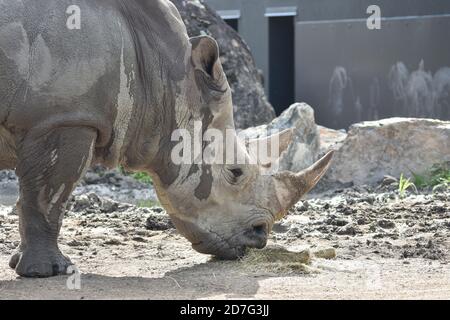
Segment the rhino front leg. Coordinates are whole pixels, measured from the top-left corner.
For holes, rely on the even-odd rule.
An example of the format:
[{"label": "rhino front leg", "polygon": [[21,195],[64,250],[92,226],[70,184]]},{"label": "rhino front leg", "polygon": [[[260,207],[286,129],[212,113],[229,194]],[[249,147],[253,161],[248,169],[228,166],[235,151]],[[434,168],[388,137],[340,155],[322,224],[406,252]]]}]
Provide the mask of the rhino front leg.
[{"label": "rhino front leg", "polygon": [[67,200],[79,179],[84,175],[86,169],[90,166],[96,138],[96,131],[90,128],[79,128],[66,127],[55,129],[44,135],[40,135],[29,133],[18,144],[18,165],[16,170],[20,184],[20,196],[17,206],[21,243],[17,253],[10,259],[10,265],[20,276],[33,277],[46,277],[65,273],[68,266],[72,264],[69,258],[63,255],[58,247],[57,240],[60,230]]}]

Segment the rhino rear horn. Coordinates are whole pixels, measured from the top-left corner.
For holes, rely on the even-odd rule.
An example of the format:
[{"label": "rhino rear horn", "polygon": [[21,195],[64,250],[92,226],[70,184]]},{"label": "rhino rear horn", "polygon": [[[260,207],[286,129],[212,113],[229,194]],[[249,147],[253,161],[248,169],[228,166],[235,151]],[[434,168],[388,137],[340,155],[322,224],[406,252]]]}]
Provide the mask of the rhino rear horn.
[{"label": "rhino rear horn", "polygon": [[273,176],[276,182],[277,188],[277,195],[282,207],[281,217],[297,202],[301,199],[302,196],[312,189],[316,185],[326,172],[330,165],[334,152],[335,151],[331,151],[311,166],[308,168],[298,173],[288,172],[281,172],[274,175]]},{"label": "rhino rear horn", "polygon": [[310,167],[296,174],[295,175],[299,186],[304,186],[303,192],[306,193],[315,187],[315,186],[327,171],[331,163],[333,157],[334,151],[330,151],[324,156],[314,164]]}]

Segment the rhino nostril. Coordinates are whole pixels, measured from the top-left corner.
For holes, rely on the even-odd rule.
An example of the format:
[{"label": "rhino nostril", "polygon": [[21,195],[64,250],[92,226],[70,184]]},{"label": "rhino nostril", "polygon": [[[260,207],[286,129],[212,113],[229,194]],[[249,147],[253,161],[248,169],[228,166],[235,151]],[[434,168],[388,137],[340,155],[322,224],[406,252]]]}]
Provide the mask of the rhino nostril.
[{"label": "rhino nostril", "polygon": [[256,236],[260,237],[264,237],[267,236],[268,231],[267,233],[268,228],[266,223],[260,223],[258,224],[253,226],[253,232]]},{"label": "rhino nostril", "polygon": [[266,223],[257,223],[259,224],[255,224],[247,231],[249,231],[246,245],[250,247],[261,249],[262,248],[266,245],[268,236],[268,224]]}]

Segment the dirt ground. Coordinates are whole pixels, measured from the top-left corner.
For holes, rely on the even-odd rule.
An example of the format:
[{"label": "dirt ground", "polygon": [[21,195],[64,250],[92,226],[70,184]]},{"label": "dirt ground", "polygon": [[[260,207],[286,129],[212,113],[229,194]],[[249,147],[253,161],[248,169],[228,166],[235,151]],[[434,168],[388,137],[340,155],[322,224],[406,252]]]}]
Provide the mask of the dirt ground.
[{"label": "dirt ground", "polygon": [[436,194],[409,194],[402,200],[391,187],[385,186],[378,188],[365,187],[342,189],[326,194],[317,195],[296,205],[287,218],[274,226],[270,242],[297,251],[307,248],[313,251],[322,248],[334,248],[338,257],[332,259],[312,258],[311,272],[289,271],[275,272],[262,268],[249,269],[242,261],[219,261],[195,252],[187,241],[178,234],[160,208],[142,208],[97,197],[93,194],[77,196],[71,202],[65,219],[60,241],[62,250],[71,257],[81,273],[80,278],[63,276],[46,279],[27,279],[18,277],[8,266],[8,260],[19,242],[17,217],[9,204],[0,206],[0,299],[263,299],[450,299],[450,192],[442,191]]}]

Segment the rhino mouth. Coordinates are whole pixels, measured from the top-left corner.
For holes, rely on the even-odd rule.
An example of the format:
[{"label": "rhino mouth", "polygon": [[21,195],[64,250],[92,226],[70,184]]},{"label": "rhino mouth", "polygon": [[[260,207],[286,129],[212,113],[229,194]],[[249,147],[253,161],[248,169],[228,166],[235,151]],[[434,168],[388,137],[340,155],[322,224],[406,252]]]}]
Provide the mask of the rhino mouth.
[{"label": "rhino mouth", "polygon": [[211,230],[206,230],[202,229],[190,222],[188,222],[172,217],[172,220],[180,233],[190,241],[194,250],[200,253],[213,255],[217,258],[227,260],[234,260],[244,256],[248,247],[254,247],[261,248],[265,246],[267,239],[267,230],[265,232],[263,241],[259,241],[256,245],[254,239],[250,238],[245,230],[232,236],[227,238],[220,234]]},{"label": "rhino mouth", "polygon": [[227,260],[232,260],[240,258],[244,256],[246,252],[246,245],[240,245],[231,243],[233,237],[229,239],[227,239],[215,232],[211,231],[201,230],[199,233],[199,229],[200,228],[196,227],[196,235],[197,239],[201,238],[201,240],[195,241],[191,241],[192,237],[184,234],[187,239],[192,243],[192,248],[196,251],[203,254],[209,254],[214,256],[217,258]]},{"label": "rhino mouth", "polygon": [[245,255],[247,247],[241,246],[231,247],[226,245],[218,250],[211,248],[211,245],[208,245],[203,242],[198,242],[200,243],[192,244],[192,248],[196,251],[200,253],[207,254],[213,254],[216,258],[224,260],[235,260],[241,258]]}]

